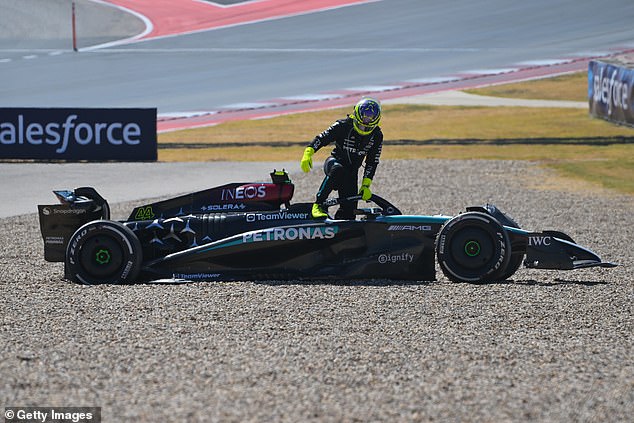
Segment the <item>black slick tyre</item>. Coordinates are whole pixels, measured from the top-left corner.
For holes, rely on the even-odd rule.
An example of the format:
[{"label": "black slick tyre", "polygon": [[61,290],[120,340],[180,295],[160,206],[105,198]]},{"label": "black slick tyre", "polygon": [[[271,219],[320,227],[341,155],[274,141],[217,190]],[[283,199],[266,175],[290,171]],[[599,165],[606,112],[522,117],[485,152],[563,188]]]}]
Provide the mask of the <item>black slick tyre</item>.
[{"label": "black slick tyre", "polygon": [[106,220],[97,220],[85,224],[74,233],[69,242],[66,250],[65,273],[67,278],[79,283],[88,284],[120,284],[131,283],[135,281],[140,271],[142,260],[142,248],[139,240],[132,230],[118,222]]},{"label": "black slick tyre", "polygon": [[455,282],[479,283],[498,280],[507,268],[511,259],[511,246],[509,237],[501,224],[493,217],[487,214],[479,212],[469,212],[457,216],[447,221],[438,233],[435,246],[438,263],[444,275]]},{"label": "black slick tyre", "polygon": [[523,263],[524,255],[523,253],[518,253],[512,255],[508,265],[502,272],[498,272],[492,276],[492,279],[500,281],[506,280],[516,273],[516,272],[520,267]]}]

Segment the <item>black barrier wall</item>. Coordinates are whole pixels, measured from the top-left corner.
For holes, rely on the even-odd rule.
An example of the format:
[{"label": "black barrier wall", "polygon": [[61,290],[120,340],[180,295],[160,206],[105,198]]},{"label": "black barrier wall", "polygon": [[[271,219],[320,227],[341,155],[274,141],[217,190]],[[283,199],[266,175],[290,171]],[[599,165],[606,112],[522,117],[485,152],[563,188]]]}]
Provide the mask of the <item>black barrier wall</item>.
[{"label": "black barrier wall", "polygon": [[0,159],[23,159],[77,161],[153,161],[157,160],[157,136],[156,126],[157,108],[96,109],[56,108],[0,108]]},{"label": "black barrier wall", "polygon": [[611,121],[620,124],[634,126],[634,69],[622,67],[616,65],[598,61],[590,61],[588,71],[588,90],[589,106],[591,115]]}]

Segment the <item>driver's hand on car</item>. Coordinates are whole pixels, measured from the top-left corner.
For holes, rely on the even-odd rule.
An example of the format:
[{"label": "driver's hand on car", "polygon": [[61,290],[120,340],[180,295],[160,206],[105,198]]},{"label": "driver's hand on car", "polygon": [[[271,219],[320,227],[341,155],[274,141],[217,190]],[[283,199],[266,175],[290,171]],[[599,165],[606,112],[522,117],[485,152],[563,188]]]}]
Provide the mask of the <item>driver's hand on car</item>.
[{"label": "driver's hand on car", "polygon": [[372,180],[369,178],[363,178],[361,187],[358,193],[362,196],[362,200],[367,201],[372,197],[372,193],[370,189],[370,184],[371,186]]}]

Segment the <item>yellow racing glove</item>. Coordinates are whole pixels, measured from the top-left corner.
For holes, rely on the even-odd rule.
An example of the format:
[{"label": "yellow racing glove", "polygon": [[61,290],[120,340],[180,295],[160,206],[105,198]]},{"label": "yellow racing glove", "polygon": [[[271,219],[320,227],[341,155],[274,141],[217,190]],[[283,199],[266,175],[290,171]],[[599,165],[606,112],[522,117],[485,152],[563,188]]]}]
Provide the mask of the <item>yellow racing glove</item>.
[{"label": "yellow racing glove", "polygon": [[367,201],[371,198],[372,194],[370,187],[372,180],[369,178],[363,178],[361,187],[358,193],[362,196],[362,200]]},{"label": "yellow racing glove", "polygon": [[312,159],[312,157],[315,152],[315,150],[311,147],[306,147],[303,154],[300,165],[303,172],[310,172],[313,166]]}]

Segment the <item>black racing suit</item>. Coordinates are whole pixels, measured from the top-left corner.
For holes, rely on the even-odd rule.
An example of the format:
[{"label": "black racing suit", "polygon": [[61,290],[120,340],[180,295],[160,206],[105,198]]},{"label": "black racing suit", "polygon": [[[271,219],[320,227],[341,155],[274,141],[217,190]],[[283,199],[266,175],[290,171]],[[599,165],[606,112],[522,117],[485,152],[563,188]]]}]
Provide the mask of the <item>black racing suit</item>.
[{"label": "black racing suit", "polygon": [[[322,204],[333,190],[337,190],[340,198],[350,197],[358,194],[358,170],[365,159],[365,166],[363,177],[372,179],[377,169],[382,148],[383,136],[381,129],[377,126],[369,135],[361,135],[354,129],[352,118],[348,117],[337,121],[319,135],[308,145],[316,151],[334,142],[335,146],[330,156],[324,163],[324,171],[326,175],[316,196],[316,203]],[[356,206],[356,201],[342,203],[336,218],[353,219]]]}]

